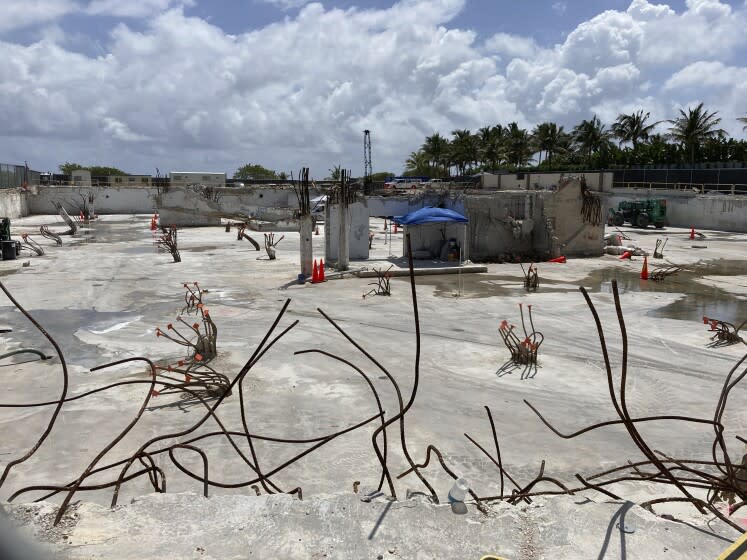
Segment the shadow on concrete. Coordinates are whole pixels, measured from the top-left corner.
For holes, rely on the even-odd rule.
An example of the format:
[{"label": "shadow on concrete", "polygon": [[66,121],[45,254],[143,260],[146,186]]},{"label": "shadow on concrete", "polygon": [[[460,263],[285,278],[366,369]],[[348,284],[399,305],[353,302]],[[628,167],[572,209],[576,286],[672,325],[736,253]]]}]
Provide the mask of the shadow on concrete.
[{"label": "shadow on concrete", "polygon": [[512,360],[507,360],[496,372],[496,376],[501,377],[514,373],[521,370],[520,380],[532,379],[535,377],[538,371],[538,366],[534,364],[521,365],[516,363]]},{"label": "shadow on concrete", "polygon": [[603,560],[605,557],[610,544],[613,531],[617,527],[620,537],[620,551],[619,558],[625,560],[626,556],[626,533],[625,516],[628,510],[632,508],[634,504],[632,502],[626,501],[615,514],[609,522],[602,548],[596,560]]},{"label": "shadow on concrete", "polygon": [[393,501],[388,501],[384,509],[379,517],[376,522],[371,532],[368,537],[368,540],[373,540],[375,536],[385,517],[392,507]]}]

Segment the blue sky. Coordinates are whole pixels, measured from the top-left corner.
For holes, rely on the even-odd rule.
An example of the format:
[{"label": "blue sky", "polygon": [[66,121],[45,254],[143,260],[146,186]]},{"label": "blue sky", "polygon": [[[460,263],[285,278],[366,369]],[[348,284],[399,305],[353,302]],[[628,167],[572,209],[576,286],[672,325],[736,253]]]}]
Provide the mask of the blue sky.
[{"label": "blue sky", "polygon": [[522,2],[502,0],[340,0],[318,4],[295,0],[4,0],[0,31],[0,121],[11,123],[0,131],[0,162],[29,161],[35,169],[53,169],[63,161],[114,165],[133,172],[196,167],[229,172],[249,161],[286,171],[308,164],[321,177],[336,163],[360,172],[362,129],[372,129],[375,170],[400,171],[409,152],[416,150],[427,134],[515,121],[526,128],[550,119],[568,128],[595,114],[609,124],[621,112],[645,109],[657,120],[672,118],[680,109],[703,101],[723,117],[722,126],[737,137],[744,135],[735,118],[747,114],[747,4],[742,0],[526,0]]}]

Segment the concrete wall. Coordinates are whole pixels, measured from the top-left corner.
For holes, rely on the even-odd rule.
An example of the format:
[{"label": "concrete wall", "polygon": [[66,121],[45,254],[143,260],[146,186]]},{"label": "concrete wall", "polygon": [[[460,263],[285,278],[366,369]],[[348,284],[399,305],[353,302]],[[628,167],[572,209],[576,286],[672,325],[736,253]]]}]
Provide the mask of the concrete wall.
[{"label": "concrete wall", "polygon": [[534,205],[527,210],[527,202],[537,197],[534,193],[493,193],[489,195],[466,195],[463,202],[465,216],[469,219],[468,234],[468,243],[470,258],[477,261],[492,260],[508,260],[513,255],[524,255],[533,253]]},{"label": "concrete wall", "polygon": [[0,217],[17,218],[24,217],[29,215],[29,210],[28,199],[29,195],[24,189],[18,188],[0,189]]},{"label": "concrete wall", "polygon": [[651,198],[663,198],[667,200],[667,217],[669,225],[676,227],[694,227],[698,229],[709,229],[747,233],[747,197],[736,195],[699,195],[691,192],[673,191],[643,191],[615,190],[608,200],[606,208],[616,208],[622,200],[637,200]]},{"label": "concrete wall", "polygon": [[[410,233],[414,258],[428,258],[439,259],[443,256],[445,261],[444,249],[450,239],[455,239],[458,246],[462,248],[462,260],[470,259],[467,238],[468,224],[454,223],[431,223],[404,227],[404,234]],[[403,256],[407,256],[406,245]],[[428,252],[428,256],[420,256]]]},{"label": "concrete wall", "polygon": [[525,189],[551,189],[558,186],[564,177],[575,176],[583,176],[586,180],[587,186],[594,191],[611,191],[613,182],[613,172],[587,172],[585,173],[527,173],[518,175],[516,174],[502,174],[494,176],[486,176],[483,180],[486,186],[489,185],[502,190]]},{"label": "concrete wall", "polygon": [[[348,211],[349,237],[349,260],[363,260],[369,257],[368,235],[369,231],[369,210],[363,202],[355,202],[349,206]],[[339,205],[328,205],[326,209],[325,224],[325,262],[336,263],[339,257],[339,234],[340,220],[339,215],[340,209]]]},{"label": "concrete wall", "polygon": [[95,193],[94,207],[97,214],[149,214],[153,213],[155,206],[154,198],[156,193],[156,188],[130,187],[81,187],[59,186],[41,186],[32,188],[32,193],[29,197],[29,210],[31,214],[57,214],[53,201],[61,202],[70,213],[76,213],[82,205],[81,195],[85,196],[91,192]]},{"label": "concrete wall", "polygon": [[604,200],[602,204],[602,222],[598,225],[584,223],[582,219],[582,203],[581,188],[578,182],[574,181],[567,184],[554,193],[540,193],[544,210],[544,223],[537,224],[538,228],[544,229],[549,233],[548,245],[537,244],[538,249],[550,252],[551,256],[586,257],[603,255],[603,237],[606,214]]}]

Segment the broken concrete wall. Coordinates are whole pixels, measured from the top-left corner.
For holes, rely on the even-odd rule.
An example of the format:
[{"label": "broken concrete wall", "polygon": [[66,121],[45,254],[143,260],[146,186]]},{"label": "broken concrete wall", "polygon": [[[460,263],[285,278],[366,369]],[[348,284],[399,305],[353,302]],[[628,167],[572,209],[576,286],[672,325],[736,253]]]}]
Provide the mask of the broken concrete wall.
[{"label": "broken concrete wall", "polygon": [[469,220],[468,231],[468,242],[470,259],[477,261],[488,260],[506,260],[512,255],[525,255],[533,252],[533,233],[536,207],[534,203],[535,193],[513,192],[496,195],[466,195],[462,202],[464,213]]},{"label": "broken concrete wall", "polygon": [[[205,190],[193,187],[172,188],[163,191],[158,198],[158,205],[163,223],[173,223],[180,226],[215,225],[219,223],[221,217],[243,218],[247,219],[252,218],[269,221],[289,221],[298,207],[298,200],[292,187],[230,187]],[[311,197],[316,196],[317,192],[312,192]]]},{"label": "broken concrete wall", "polygon": [[603,241],[606,203],[603,196],[601,203],[603,211],[600,225],[585,223],[582,217],[582,206],[583,202],[581,187],[579,181],[570,181],[553,193],[542,193],[544,212],[544,224],[537,224],[541,228],[545,227],[550,235],[550,247],[541,243],[538,235],[537,248],[542,251],[549,251],[552,257],[562,255],[570,257],[586,257],[599,256],[603,254]]},{"label": "broken concrete wall", "polygon": [[154,198],[157,192],[156,188],[140,187],[89,187],[67,186],[41,186],[33,188],[35,193],[29,196],[29,209],[31,214],[56,214],[55,201],[62,203],[70,214],[77,214],[78,210],[82,205],[83,197],[91,193],[95,194],[94,208],[97,214],[152,214],[155,207],[155,202]]},{"label": "broken concrete wall", "polygon": [[[565,177],[568,177],[569,173],[525,173],[523,174],[505,174],[497,175],[497,188],[503,190],[512,190],[516,189],[533,190],[555,190]],[[595,191],[611,191],[613,182],[613,173],[609,172],[587,172],[583,173],[574,173],[573,176],[583,176],[589,188]]]},{"label": "broken concrete wall", "polygon": [[711,229],[747,233],[747,197],[738,195],[699,195],[693,192],[671,191],[633,191],[625,190],[613,192],[605,207],[605,212],[609,208],[617,208],[620,202],[626,200],[637,200],[653,198],[663,198],[667,200],[667,218],[669,226],[678,227],[693,227],[703,229]]},{"label": "broken concrete wall", "polygon": [[[410,233],[413,258],[418,259],[428,259],[447,260],[446,252],[448,248],[449,240],[453,239],[462,250],[462,260],[469,260],[468,238],[467,233],[468,225],[459,223],[447,223],[431,223],[404,227],[404,234]],[[406,244],[404,250],[404,256],[407,256]]]},{"label": "broken concrete wall", "polygon": [[24,189],[18,188],[13,188],[9,189],[4,189],[0,190],[0,217],[17,218],[24,217],[30,214],[29,210],[28,197],[30,196]]},{"label": "broken concrete wall", "polygon": [[[369,231],[369,211],[364,202],[356,202],[349,205],[348,212],[348,221],[349,233],[348,237],[349,249],[349,260],[355,260],[368,259],[369,255],[368,235]],[[336,263],[339,257],[339,249],[340,205],[335,204],[326,206],[324,234],[325,234],[325,262]]]}]

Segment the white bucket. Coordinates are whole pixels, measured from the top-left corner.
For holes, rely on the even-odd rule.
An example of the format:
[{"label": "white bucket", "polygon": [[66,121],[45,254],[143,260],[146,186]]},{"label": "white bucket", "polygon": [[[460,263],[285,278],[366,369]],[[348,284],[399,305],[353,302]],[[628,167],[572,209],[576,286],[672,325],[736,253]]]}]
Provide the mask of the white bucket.
[{"label": "white bucket", "polygon": [[463,502],[469,490],[469,485],[466,479],[460,477],[454,481],[453,485],[449,492],[449,497],[452,501],[459,502]]}]

